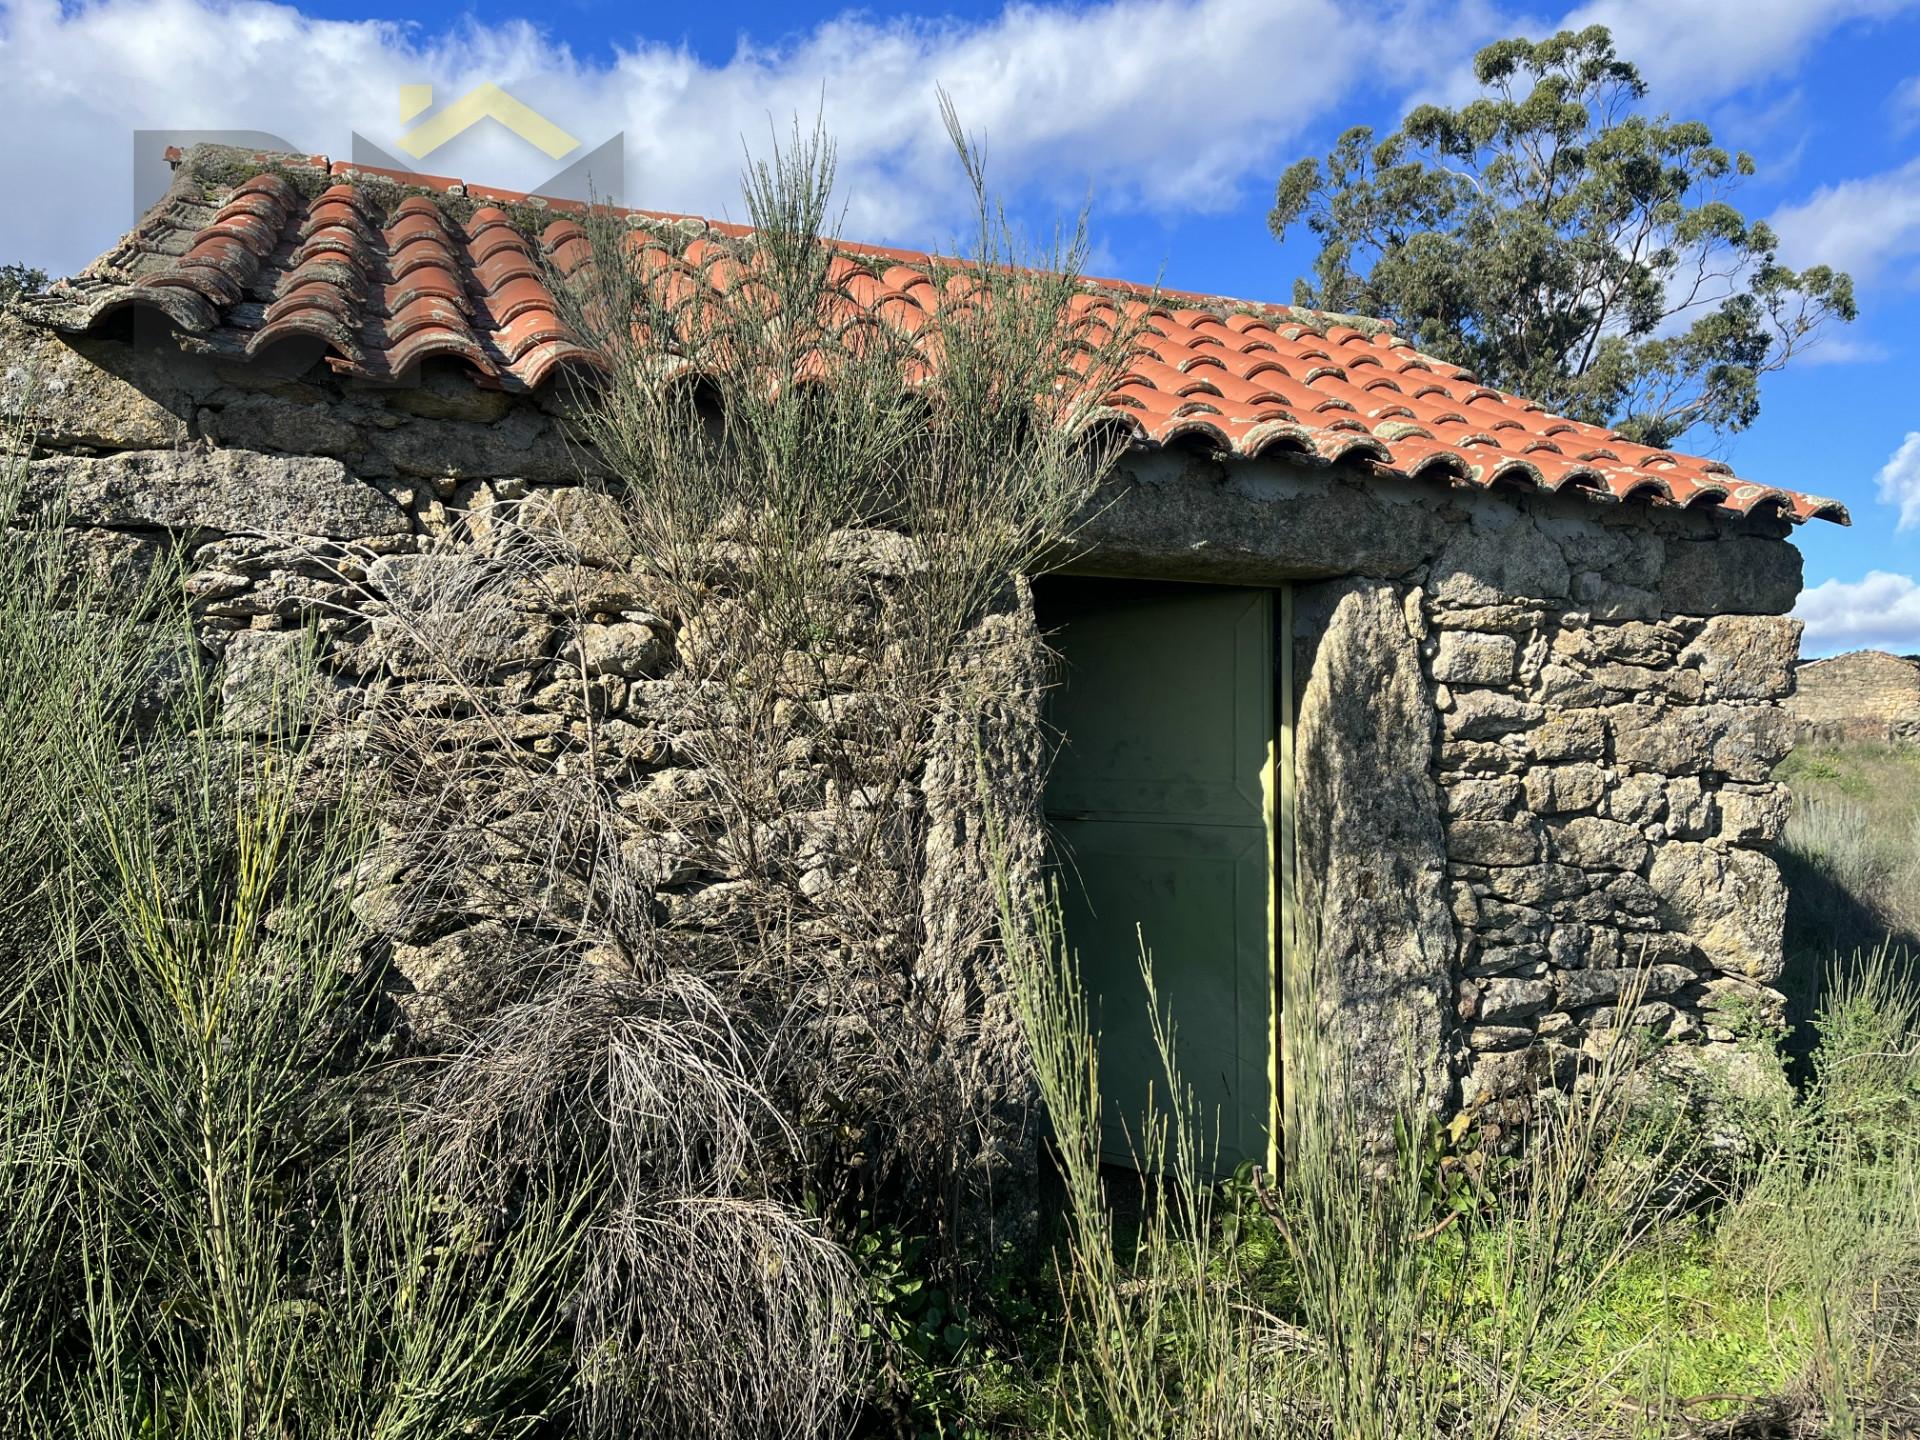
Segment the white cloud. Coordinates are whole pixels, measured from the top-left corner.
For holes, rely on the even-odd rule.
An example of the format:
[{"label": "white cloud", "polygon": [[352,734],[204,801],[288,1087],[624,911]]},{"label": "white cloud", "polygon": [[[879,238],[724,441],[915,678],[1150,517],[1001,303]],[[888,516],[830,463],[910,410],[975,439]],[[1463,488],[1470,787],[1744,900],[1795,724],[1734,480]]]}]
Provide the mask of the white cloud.
[{"label": "white cloud", "polygon": [[1878,495],[1880,500],[1897,508],[1899,513],[1896,529],[1903,532],[1920,526],[1920,431],[1909,431],[1902,443],[1877,474]]},{"label": "white cloud", "polygon": [[1829,331],[1821,334],[1797,356],[1796,363],[1803,367],[1876,363],[1889,359],[1892,352],[1879,341]]},{"label": "white cloud", "polygon": [[[878,241],[944,243],[964,217],[960,178],[937,121],[934,86],[947,86],[968,126],[986,138],[995,185],[1069,214],[1091,193],[1098,212],[1200,213],[1235,205],[1307,147],[1308,131],[1344,118],[1364,91],[1413,89],[1460,70],[1472,48],[1498,35],[1549,27],[1516,17],[1501,0],[1392,0],[1366,7],[1325,0],[1018,0],[984,21],[879,19],[854,11],[770,46],[747,39],[720,64],[636,32],[607,60],[582,59],[528,23],[457,22],[440,31],[397,22],[320,20],[269,0],[0,0],[0,121],[11,140],[0,152],[0,257],[70,272],[104,249],[132,220],[131,149],[136,129],[244,129],[275,132],[301,148],[348,158],[354,129],[384,144],[395,138],[397,87],[427,81],[443,103],[491,79],[592,144],[623,130],[629,144],[625,200],[655,208],[737,216],[742,139],[763,153],[769,132],[820,109],[839,146],[847,233]],[[1840,0],[1819,7],[1766,0],[1599,0],[1568,13],[1565,24],[1606,19],[1675,106],[1790,67],[1812,39],[1846,17],[1882,13],[1909,0]],[[556,167],[496,126],[481,126],[423,164],[512,189],[539,185]],[[1851,256],[1885,250],[1887,204],[1857,207],[1851,193],[1815,196],[1794,224]],[[1899,210],[1901,174],[1861,184]]]},{"label": "white cloud", "polygon": [[1860,581],[1829,580],[1803,591],[1794,614],[1806,622],[1803,649],[1809,653],[1826,653],[1855,648],[1880,648],[1902,653],[1920,652],[1920,584],[1908,575],[1872,570]]},{"label": "white cloud", "polygon": [[[131,133],[138,128],[243,128],[275,132],[301,147],[347,159],[354,128],[379,141],[393,137],[398,85],[430,81],[443,101],[492,79],[591,144],[624,129],[628,143],[627,201],[653,208],[737,215],[742,136],[762,154],[770,131],[820,110],[839,147],[848,234],[922,244],[948,240],[961,213],[960,175],[938,124],[935,85],[949,89],[967,126],[986,138],[993,182],[1074,210],[1091,190],[1099,208],[1195,212],[1235,203],[1247,182],[1267,183],[1301,143],[1302,130],[1378,68],[1378,36],[1419,50],[1447,27],[1415,0],[1401,19],[1331,0],[1115,0],[1084,7],[1016,4],[980,24],[842,16],[771,49],[747,41],[722,65],[637,35],[607,63],[585,62],[526,24],[463,24],[443,34],[386,22],[326,22],[262,0],[0,0],[0,124],[13,139],[0,152],[0,245],[6,256],[70,271],[107,246],[129,223]],[[422,165],[513,189],[539,184],[556,167],[497,127],[481,127]]]},{"label": "white cloud", "polygon": [[1897,86],[1891,99],[1890,106],[1896,129],[1903,134],[1920,124],[1920,74],[1907,79]]},{"label": "white cloud", "polygon": [[1719,98],[1756,79],[1792,71],[1819,37],[1849,20],[1885,17],[1911,7],[1916,0],[1670,0],[1594,0],[1569,12],[1562,23],[1568,29],[1598,23],[1611,27],[1618,53],[1636,63],[1653,88],[1653,99],[1659,107],[1683,114],[1691,101]]},{"label": "white cloud", "polygon": [[1897,170],[1822,187],[1806,200],[1776,212],[1770,221],[1780,237],[1782,259],[1796,267],[1820,262],[1848,271],[1858,280],[1871,281],[1895,263],[1920,256],[1920,159],[1913,159]]}]

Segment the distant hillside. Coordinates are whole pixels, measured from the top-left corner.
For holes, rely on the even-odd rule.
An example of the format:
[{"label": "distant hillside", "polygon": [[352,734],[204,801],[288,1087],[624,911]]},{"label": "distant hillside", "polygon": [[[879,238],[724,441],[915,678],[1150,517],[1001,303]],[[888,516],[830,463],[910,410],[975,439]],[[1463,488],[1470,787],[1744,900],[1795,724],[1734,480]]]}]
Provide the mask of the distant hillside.
[{"label": "distant hillside", "polygon": [[1868,650],[1802,662],[1797,671],[1797,692],[1784,703],[1808,737],[1825,741],[1901,741],[1920,744],[1920,657],[1898,656],[1882,651]]}]

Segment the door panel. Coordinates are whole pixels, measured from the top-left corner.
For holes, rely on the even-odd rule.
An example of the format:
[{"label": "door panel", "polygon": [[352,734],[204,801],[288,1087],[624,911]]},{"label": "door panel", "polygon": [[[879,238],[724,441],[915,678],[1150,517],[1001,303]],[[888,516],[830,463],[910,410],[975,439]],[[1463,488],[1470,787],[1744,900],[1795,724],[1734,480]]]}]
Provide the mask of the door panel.
[{"label": "door panel", "polygon": [[1046,802],[1050,813],[1137,817],[1148,822],[1180,819],[1264,827],[1272,709],[1268,591],[1085,582],[1046,619],[1061,624],[1052,641],[1066,665],[1051,698],[1051,722],[1066,739],[1049,779]]},{"label": "door panel", "polygon": [[1266,1158],[1273,1108],[1273,607],[1269,591],[1095,581],[1060,581],[1043,598],[1042,619],[1063,662],[1048,708],[1062,742],[1046,795],[1071,945],[1077,952],[1100,1038],[1105,1154],[1128,1164],[1148,1090],[1164,1108],[1166,1082],[1153,1041],[1137,961],[1142,940],[1151,952],[1162,1005],[1171,1012],[1182,1078],[1192,1089],[1224,1172],[1242,1160]]},{"label": "door panel", "polygon": [[1092,1023],[1099,1034],[1103,1108],[1103,1152],[1111,1161],[1131,1163],[1144,1103],[1150,1091],[1162,1116],[1166,1113],[1166,1082],[1151,1030],[1138,960],[1142,942],[1149,948],[1162,1004],[1172,1015],[1178,1065],[1211,1136],[1216,1133],[1222,1169],[1265,1153],[1269,1015],[1265,921],[1269,868],[1264,832],[1242,827],[1070,820],[1056,822],[1067,934],[1080,959]]}]

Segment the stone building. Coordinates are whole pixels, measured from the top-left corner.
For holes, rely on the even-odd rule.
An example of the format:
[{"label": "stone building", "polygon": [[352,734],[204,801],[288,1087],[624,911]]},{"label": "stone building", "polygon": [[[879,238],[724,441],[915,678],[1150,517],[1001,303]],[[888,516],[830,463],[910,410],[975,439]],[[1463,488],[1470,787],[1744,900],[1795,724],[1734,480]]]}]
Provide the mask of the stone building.
[{"label": "stone building", "polygon": [[[1142,1027],[1130,1004],[1135,924],[1147,933],[1201,1099],[1225,1116],[1220,1145],[1233,1158],[1268,1150],[1285,1081],[1276,1013],[1290,968],[1317,955],[1324,1020],[1347,1037],[1363,1084],[1418,1078],[1440,1100],[1498,1118],[1630,1026],[1673,1042],[1726,1043],[1736,1016],[1778,1012],[1785,891],[1772,858],[1789,799],[1770,775],[1789,745],[1801,559],[1786,537],[1806,519],[1848,522],[1837,502],[1743,482],[1718,463],[1651,449],[1484,386],[1368,322],[1219,299],[1092,285],[1145,316],[1144,343],[1112,402],[1135,436],[1055,574],[1022,591],[1011,622],[1022,664],[1038,664],[1044,637],[1065,661],[1042,705],[1062,738],[1054,757],[1010,751],[996,798],[1028,835],[1053,834],[1117,1092],[1137,1083]],[[186,555],[200,644],[225,665],[228,703],[240,713],[257,664],[310,626],[340,690],[414,683],[401,649],[378,645],[382,596],[448,545],[486,546],[490,516],[538,510],[573,530],[592,566],[592,509],[557,378],[585,357],[561,323],[539,259],[578,238],[578,226],[534,199],[309,159],[199,150],[178,158],[172,191],[94,265],[0,330],[5,406],[19,412],[30,374],[34,483],[64,489],[97,571],[129,586],[165,552]],[[662,620],[628,598],[581,616],[527,606],[490,642],[520,743],[555,755],[578,743],[582,717],[543,707],[543,677],[564,653],[611,653],[597,719],[632,741],[623,783],[641,789],[674,773],[673,737],[658,720],[690,619]],[[963,946],[910,960],[920,980],[950,994],[954,1031],[981,1047],[981,1086],[1021,1093],[994,966]],[[920,865],[933,948],[957,894],[982,882],[949,854],[969,801],[928,776]],[[850,298],[888,321],[938,304],[913,256],[874,250],[847,281]],[[743,231],[680,217],[644,217],[667,261],[702,281]],[[486,932],[475,927],[413,950],[416,989],[457,988],[457,962]],[[727,879],[664,867],[658,898],[684,917]],[[826,883],[797,860],[803,895]]]},{"label": "stone building", "polygon": [[1816,740],[1920,744],[1920,659],[1869,650],[1803,662],[1797,668],[1797,685],[1787,704],[1804,737]]}]

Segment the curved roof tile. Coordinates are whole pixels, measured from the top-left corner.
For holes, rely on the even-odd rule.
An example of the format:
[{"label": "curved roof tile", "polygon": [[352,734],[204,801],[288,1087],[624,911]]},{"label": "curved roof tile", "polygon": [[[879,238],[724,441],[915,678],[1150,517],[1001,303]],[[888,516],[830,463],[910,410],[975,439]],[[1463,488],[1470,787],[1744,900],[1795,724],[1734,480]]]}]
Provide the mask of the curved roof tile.
[{"label": "curved roof tile", "polygon": [[[253,355],[294,334],[318,337],[338,372],[405,383],[426,356],[458,356],[481,384],[535,390],[564,369],[603,363],[566,328],[539,256],[568,278],[592,258],[577,202],[518,195],[434,177],[329,164],[323,157],[259,156],[260,174],[210,193],[179,184],[111,253],[57,291],[43,315],[61,329],[85,331],[127,305],[145,306],[230,354]],[[1122,426],[1139,444],[1189,444],[1244,457],[1294,453],[1363,464],[1376,472],[1468,486],[1580,491],[1597,499],[1850,523],[1840,502],[1738,480],[1723,462],[1637,445],[1601,427],[1552,415],[1530,400],[1493,390],[1372,322],[1100,280],[1071,302],[1097,341],[1124,323],[1140,327],[1131,367],[1085,424]],[[935,284],[926,254],[843,243],[831,267],[841,326],[884,325],[924,339],[925,363],[938,364],[937,318],[976,302],[977,285],[962,273]],[[735,250],[743,228],[684,216],[629,210],[630,242],[662,304],[698,324],[694,303],[755,282],[756,260]],[[398,182],[416,190],[383,215],[360,180]],[[508,206],[551,214],[536,241],[520,230]],[[462,221],[433,194],[479,203]],[[286,177],[312,176],[311,197]]]}]

